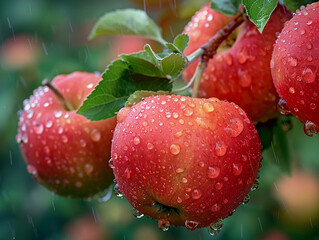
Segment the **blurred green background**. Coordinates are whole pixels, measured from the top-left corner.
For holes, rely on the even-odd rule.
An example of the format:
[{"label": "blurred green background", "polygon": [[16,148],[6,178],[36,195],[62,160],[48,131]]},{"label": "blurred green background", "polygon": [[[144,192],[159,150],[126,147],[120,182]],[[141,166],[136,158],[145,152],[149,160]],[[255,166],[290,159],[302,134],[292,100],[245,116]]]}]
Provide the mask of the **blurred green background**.
[{"label": "blurred green background", "polygon": [[[288,144],[284,147],[278,138],[274,138],[269,146],[264,152],[263,166],[260,172],[260,188],[252,193],[250,203],[239,207],[233,215],[225,220],[225,224],[220,234],[215,237],[210,236],[206,229],[199,229],[191,232],[181,227],[173,227],[166,232],[159,231],[156,221],[147,218],[135,219],[132,214],[132,209],[125,199],[120,199],[114,196],[108,202],[102,203],[92,201],[74,200],[56,196],[35,182],[27,172],[15,139],[18,119],[17,113],[22,107],[23,99],[28,98],[45,77],[51,79],[56,75],[75,71],[102,72],[107,64],[120,52],[137,50],[127,38],[105,38],[89,41],[87,37],[97,19],[106,12],[120,8],[131,7],[145,9],[153,19],[162,26],[165,38],[169,40],[182,31],[183,27],[194,13],[205,1],[182,0],[152,7],[149,0],[120,0],[116,1],[106,0],[92,0],[88,2],[54,0],[13,0],[0,2],[0,155],[0,239],[32,239],[51,240],[60,239],[79,240],[130,239],[138,240],[177,239],[261,239],[274,240],[297,239],[319,239],[319,137],[306,137],[303,131],[303,126],[296,120],[291,118],[293,129],[278,135]],[[269,134],[270,129],[264,128],[264,135]],[[291,168],[291,175],[287,175],[289,164]],[[282,122],[288,120],[281,117]]]}]

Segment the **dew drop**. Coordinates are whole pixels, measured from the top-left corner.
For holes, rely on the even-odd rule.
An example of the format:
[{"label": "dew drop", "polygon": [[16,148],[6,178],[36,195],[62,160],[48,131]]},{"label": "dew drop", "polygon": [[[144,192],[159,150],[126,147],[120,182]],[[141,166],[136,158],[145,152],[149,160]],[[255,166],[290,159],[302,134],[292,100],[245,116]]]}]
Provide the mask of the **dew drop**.
[{"label": "dew drop", "polygon": [[208,231],[211,236],[216,236],[220,233],[224,223],[223,219],[220,219],[215,223],[210,224],[209,228],[208,226]]},{"label": "dew drop", "polygon": [[177,144],[172,144],[170,147],[170,152],[174,155],[178,155],[180,152],[180,146]]},{"label": "dew drop", "polygon": [[29,164],[28,163],[27,168],[28,173],[32,175],[33,176],[37,176],[37,170],[33,165]]},{"label": "dew drop", "polygon": [[43,133],[44,128],[42,123],[38,121],[34,121],[32,122],[33,128],[35,133],[39,135]]},{"label": "dew drop", "polygon": [[130,179],[131,175],[131,172],[127,167],[124,172],[125,177],[126,179]]},{"label": "dew drop", "polygon": [[132,212],[133,216],[139,219],[143,217],[145,215],[139,212],[139,211],[134,208],[133,207]]},{"label": "dew drop", "polygon": [[32,118],[34,113],[33,109],[30,109],[26,111],[27,115],[27,117],[26,115],[27,119],[31,119]]},{"label": "dew drop", "polygon": [[225,131],[229,133],[231,136],[232,137],[236,137],[241,133],[243,132],[244,126],[243,121],[238,118],[233,118],[235,119],[231,119],[230,122],[225,129]]},{"label": "dew drop", "polygon": [[51,128],[53,124],[53,122],[49,119],[47,118],[45,121],[45,127],[47,128]]},{"label": "dew drop", "polygon": [[96,142],[100,141],[101,137],[101,134],[99,130],[95,129],[93,129],[90,134],[91,139]]},{"label": "dew drop", "polygon": [[133,140],[133,142],[135,145],[139,145],[140,143],[140,138],[139,137],[135,137]]},{"label": "dew drop", "polygon": [[93,87],[93,83],[91,83],[87,85],[86,88],[91,89]]},{"label": "dew drop", "polygon": [[212,211],[214,212],[218,212],[220,209],[220,205],[216,203],[217,204],[214,204],[211,208]]},{"label": "dew drop", "polygon": [[217,156],[221,156],[220,157],[225,155],[227,151],[227,146],[223,141],[218,141],[216,144],[215,149],[215,153]]},{"label": "dew drop", "polygon": [[62,135],[61,138],[61,139],[63,143],[67,143],[68,141],[68,139],[66,135]]},{"label": "dew drop", "polygon": [[56,118],[60,118],[62,115],[62,111],[58,110],[55,110],[54,113],[54,115]]},{"label": "dew drop", "polygon": [[152,143],[148,143],[147,145],[147,149],[150,150],[151,150],[155,147],[154,146]]},{"label": "dew drop", "polygon": [[307,136],[312,137],[318,134],[319,130],[319,127],[314,123],[310,121],[306,121],[306,122],[304,126],[304,131]]},{"label": "dew drop", "polygon": [[193,110],[189,108],[185,108],[184,113],[185,116],[189,116],[193,115]]},{"label": "dew drop", "polygon": [[290,111],[285,100],[281,99],[280,99],[277,106],[278,110],[282,115],[286,115],[290,114]]},{"label": "dew drop", "polygon": [[242,204],[244,205],[248,203],[250,200],[250,196],[248,193],[243,200]]},{"label": "dew drop", "polygon": [[218,177],[220,173],[220,168],[215,166],[216,167],[210,167],[212,166],[208,167],[208,177],[212,179],[214,179]]},{"label": "dew drop", "polygon": [[86,147],[86,143],[84,139],[80,139],[80,146],[82,147]]},{"label": "dew drop", "polygon": [[123,198],[123,195],[119,188],[118,184],[115,184],[114,189],[114,193],[117,197],[122,198]]},{"label": "dew drop", "polygon": [[293,67],[296,67],[298,62],[296,58],[292,57],[289,57],[288,60],[289,65]]},{"label": "dew drop", "polygon": [[186,220],[185,223],[185,225],[188,230],[192,230],[196,229],[199,223],[195,221],[190,220]]},{"label": "dew drop", "polygon": [[240,86],[244,87],[245,88],[250,86],[251,84],[252,79],[251,75],[248,74],[250,73],[245,72],[241,72],[243,73],[239,74],[239,82]]},{"label": "dew drop", "polygon": [[108,163],[110,168],[114,169],[112,168],[114,168],[113,159],[111,158]]},{"label": "dew drop", "polygon": [[219,182],[218,181],[215,185],[215,187],[217,190],[221,190],[223,186],[223,184]]},{"label": "dew drop", "polygon": [[158,222],[158,226],[161,230],[165,232],[166,231],[168,231],[170,226],[170,222],[168,220],[164,219],[159,219]]},{"label": "dew drop", "polygon": [[23,134],[21,138],[22,142],[26,144],[27,142],[28,144],[28,136],[25,132],[25,134]]},{"label": "dew drop", "polygon": [[179,174],[184,172],[184,169],[180,168],[177,168],[176,170],[176,174],[177,172]]},{"label": "dew drop", "polygon": [[86,173],[89,175],[93,172],[94,168],[92,164],[86,163],[88,164],[85,164],[84,168]]},{"label": "dew drop", "polygon": [[246,48],[244,48],[246,47],[242,48],[240,52],[238,53],[237,58],[238,62],[241,64],[243,64],[247,61],[248,57],[248,52]]},{"label": "dew drop", "polygon": [[258,189],[259,185],[260,184],[258,179],[257,178],[251,188],[251,191],[254,191]]},{"label": "dew drop", "polygon": [[214,111],[214,107],[213,104],[209,103],[210,102],[206,102],[203,104],[203,108],[204,112],[209,113]]},{"label": "dew drop", "polygon": [[227,54],[225,58],[225,61],[228,66],[231,66],[233,63],[233,59],[231,54]]},{"label": "dew drop", "polygon": [[200,190],[198,189],[194,189],[192,193],[192,198],[196,200],[197,199],[199,199],[202,195]]},{"label": "dew drop", "polygon": [[314,66],[310,66],[306,68],[305,68],[302,73],[302,80],[306,83],[313,83],[315,81],[317,72],[316,68]]},{"label": "dew drop", "polygon": [[238,163],[233,163],[233,174],[236,176],[240,175],[242,172],[243,168],[242,164]]}]

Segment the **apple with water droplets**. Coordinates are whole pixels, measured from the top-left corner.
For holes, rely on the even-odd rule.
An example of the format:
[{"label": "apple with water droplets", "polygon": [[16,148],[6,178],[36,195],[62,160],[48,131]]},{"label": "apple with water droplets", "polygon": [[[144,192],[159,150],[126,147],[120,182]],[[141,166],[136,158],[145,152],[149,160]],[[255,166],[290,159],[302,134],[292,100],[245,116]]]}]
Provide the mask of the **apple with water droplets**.
[{"label": "apple with water droplets", "polygon": [[121,108],[117,116],[118,122],[114,132],[112,147],[112,160],[111,164],[117,184],[116,190],[121,192],[137,211],[158,220],[159,227],[165,230],[169,225],[184,226],[191,230],[198,227],[213,226],[228,216],[241,204],[249,192],[257,177],[260,165],[261,151],[260,139],[252,122],[241,108],[234,104],[214,98],[204,99],[170,95],[148,97],[132,107]]},{"label": "apple with water droplets", "polygon": [[91,92],[101,79],[99,75],[90,73],[80,72],[73,72],[75,73],[55,77],[50,85],[39,87],[30,98],[24,101],[24,109],[20,117],[17,138],[21,152],[26,163],[28,172],[35,178],[37,182],[45,186],[56,194],[76,198],[84,198],[89,197],[109,187],[112,182],[113,176],[112,171],[108,165],[108,161],[110,157],[111,141],[116,122],[116,118],[100,121],[93,122],[76,113],[76,110]]},{"label": "apple with water droplets", "polygon": [[288,113],[290,112],[305,124],[305,131],[307,135],[312,136],[316,134],[319,130],[319,70],[319,41],[318,43],[319,34],[318,30],[319,26],[319,3],[317,2],[307,6],[302,11],[298,10],[292,19],[286,23],[275,44],[271,64],[271,68],[274,84],[280,96],[283,100],[279,103],[283,113]]},{"label": "apple with water droplets", "polygon": [[[231,35],[218,49],[216,55],[209,61],[200,83],[198,96],[207,98],[214,97],[227,100],[235,103],[245,110],[250,118],[254,121],[265,121],[278,115],[276,105],[278,101],[278,97],[273,83],[269,66],[273,47],[276,39],[276,33],[281,31],[284,23],[291,17],[291,13],[279,4],[272,14],[261,35],[255,25],[247,19]],[[185,27],[184,32],[190,36],[189,45],[185,52],[186,55],[193,53],[204,44],[221,29],[231,22],[233,18],[221,14],[211,9],[208,4],[194,15],[190,23]],[[187,82],[191,79],[195,71],[198,61],[197,61],[184,70],[184,77]]]}]

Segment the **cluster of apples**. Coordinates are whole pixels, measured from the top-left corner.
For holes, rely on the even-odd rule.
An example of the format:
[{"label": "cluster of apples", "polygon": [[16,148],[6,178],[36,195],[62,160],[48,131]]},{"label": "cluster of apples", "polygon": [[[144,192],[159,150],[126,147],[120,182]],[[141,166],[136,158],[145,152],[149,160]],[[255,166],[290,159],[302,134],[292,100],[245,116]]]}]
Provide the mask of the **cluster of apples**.
[{"label": "cluster of apples", "polygon": [[[117,183],[116,188],[117,195],[123,194],[132,205],[137,216],[147,215],[158,220],[159,227],[165,231],[170,225],[185,226],[191,230],[200,227],[209,226],[213,234],[217,233],[222,225],[222,220],[233,213],[240,204],[247,201],[249,190],[257,188],[254,184],[258,176],[258,171],[261,165],[261,143],[253,121],[264,121],[277,116],[276,105],[279,99],[276,89],[292,113],[313,130],[319,123],[319,114],[317,109],[319,105],[317,72],[319,49],[317,28],[319,23],[318,11],[319,4],[315,3],[300,11],[290,20],[291,14],[287,9],[278,5],[266,26],[262,35],[248,19],[219,50],[218,54],[210,60],[202,78],[198,98],[193,98],[175,95],[165,95],[148,97],[131,107],[122,108],[114,119],[92,122],[75,112],[101,79],[98,75],[78,72],[54,78],[51,85],[38,88],[30,98],[24,102],[24,109],[20,118],[17,138],[28,170],[37,181],[59,195],[74,197],[89,197],[107,188],[113,180],[112,169]],[[185,54],[193,53],[233,19],[204,6],[192,19],[183,31],[191,37]],[[184,71],[184,77],[188,82],[195,70],[196,62]],[[273,46],[282,28],[273,52]]]}]

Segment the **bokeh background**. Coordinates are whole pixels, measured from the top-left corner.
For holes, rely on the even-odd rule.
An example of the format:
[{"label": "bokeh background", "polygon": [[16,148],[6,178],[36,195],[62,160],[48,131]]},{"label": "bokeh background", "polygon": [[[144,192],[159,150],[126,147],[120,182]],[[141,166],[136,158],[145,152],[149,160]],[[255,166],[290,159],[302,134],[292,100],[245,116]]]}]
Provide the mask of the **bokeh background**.
[{"label": "bokeh background", "polygon": [[[113,195],[109,201],[105,202],[74,200],[56,196],[35,182],[27,172],[15,139],[18,119],[17,113],[22,107],[23,99],[28,98],[44,78],[52,79],[55,75],[70,73],[74,71],[103,72],[107,64],[120,53],[141,49],[145,42],[135,38],[121,37],[102,38],[90,41],[87,38],[96,20],[106,12],[117,9],[130,7],[144,9],[163,29],[164,36],[168,41],[181,32],[183,27],[199,7],[204,4],[206,0],[173,0],[166,4],[164,0],[152,6],[153,0],[93,0],[89,1],[37,0],[0,0],[0,167],[0,239],[77,240],[97,240],[118,239],[133,240],[186,239],[252,239],[275,240],[300,239],[319,239],[319,137],[308,138],[303,132],[303,126],[293,118],[280,119],[283,128],[293,128],[280,135],[288,145],[284,148],[275,137],[264,151],[263,166],[260,171],[260,184],[259,189],[251,193],[251,199],[248,204],[240,206],[233,215],[225,220],[225,224],[220,234],[215,237],[210,236],[206,229],[199,229],[191,232],[181,227],[173,227],[166,232],[159,231],[156,221],[145,217],[138,219],[133,217],[131,207],[125,199],[120,199]],[[271,128],[266,127],[262,129],[267,136]]]}]

